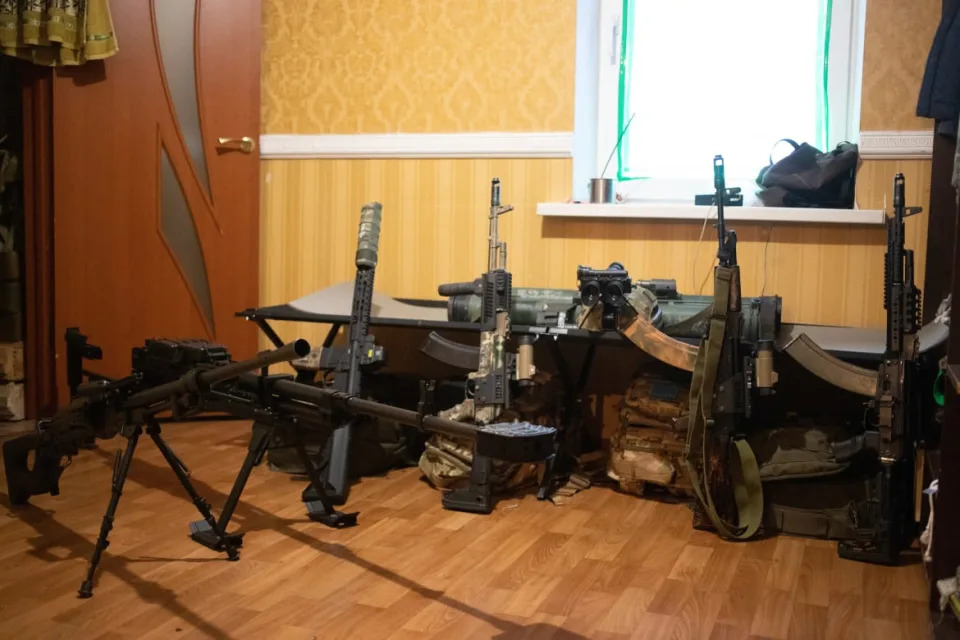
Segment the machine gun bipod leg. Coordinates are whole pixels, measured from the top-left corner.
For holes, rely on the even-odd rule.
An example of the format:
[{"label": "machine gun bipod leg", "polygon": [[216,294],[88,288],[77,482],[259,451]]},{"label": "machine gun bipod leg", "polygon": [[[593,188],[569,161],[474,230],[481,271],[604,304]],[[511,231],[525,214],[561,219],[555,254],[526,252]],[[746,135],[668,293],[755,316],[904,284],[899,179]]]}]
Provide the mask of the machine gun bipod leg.
[{"label": "machine gun bipod leg", "polygon": [[[215,529],[208,521],[197,521],[190,524],[191,537],[195,542],[212,549],[217,550],[218,539],[215,531],[225,532],[244,488],[254,467],[260,464],[266,451],[274,428],[259,422],[254,422],[247,454],[222,510]],[[236,547],[242,546],[243,533],[226,534],[222,534]]]},{"label": "machine gun bipod leg", "polygon": [[108,535],[113,526],[116,510],[141,432],[143,425],[137,425],[128,436],[128,443],[121,458],[115,464],[112,479],[112,490],[111,497],[102,521],[101,527],[91,560],[88,574],[78,591],[78,597],[83,598],[90,598],[93,594],[93,586],[94,576],[103,552],[109,546]]},{"label": "machine gun bipod leg", "polygon": [[311,485],[304,490],[302,495],[310,519],[316,521],[333,528],[343,528],[356,525],[358,512],[347,513],[336,510],[324,487],[324,480],[321,473],[313,463],[305,449],[301,429],[294,429],[294,445],[310,480]]},{"label": "machine gun bipod leg", "polygon": [[218,524],[212,514],[209,503],[200,495],[190,481],[188,468],[175,454],[162,437],[160,424],[155,419],[149,419],[146,431],[162,454],[167,463],[174,472],[181,484],[190,496],[196,508],[204,518],[204,522],[207,526],[198,531],[191,524],[191,538],[216,551],[226,551],[229,560],[234,561],[239,559],[237,548],[242,545],[242,536],[232,535],[227,535]]}]

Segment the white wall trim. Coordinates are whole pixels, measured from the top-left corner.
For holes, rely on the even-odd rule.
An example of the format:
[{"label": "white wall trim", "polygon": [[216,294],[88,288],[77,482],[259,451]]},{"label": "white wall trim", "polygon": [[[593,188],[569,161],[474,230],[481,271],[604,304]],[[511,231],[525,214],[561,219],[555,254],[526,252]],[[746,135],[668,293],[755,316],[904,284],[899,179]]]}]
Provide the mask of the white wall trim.
[{"label": "white wall trim", "polygon": [[572,158],[573,132],[479,132],[475,133],[412,133],[380,134],[265,134],[260,136],[260,158],[267,158],[479,158]]},{"label": "white wall trim", "polygon": [[870,160],[875,159],[919,159],[932,157],[933,134],[932,129],[928,131],[861,131],[859,135],[859,151],[861,158]]},{"label": "white wall trim", "polygon": [[[716,213],[713,207],[688,204],[658,203],[620,203],[614,204],[558,203],[537,203],[538,216],[559,217],[571,217],[598,220],[621,218],[703,222],[707,219],[716,219]],[[887,215],[881,210],[833,209],[739,206],[724,208],[725,217],[731,221],[818,224],[841,224],[874,225],[884,224]]]},{"label": "white wall trim", "polygon": [[[569,158],[573,156],[573,132],[477,132],[473,133],[326,134],[265,134],[260,136],[260,158],[266,158],[508,158]],[[862,159],[919,159],[932,157],[933,131],[861,131],[859,135],[859,148]]]}]

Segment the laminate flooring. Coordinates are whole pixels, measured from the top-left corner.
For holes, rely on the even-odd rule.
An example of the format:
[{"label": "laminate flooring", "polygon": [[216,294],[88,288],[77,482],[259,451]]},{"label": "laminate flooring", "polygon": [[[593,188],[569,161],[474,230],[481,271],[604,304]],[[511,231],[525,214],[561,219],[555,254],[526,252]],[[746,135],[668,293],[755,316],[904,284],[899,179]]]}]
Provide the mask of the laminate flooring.
[{"label": "laminate flooring", "polygon": [[[108,499],[113,458],[124,442],[118,438],[77,456],[61,478],[61,495],[33,497],[29,506],[12,508],[0,484],[0,638],[267,638],[326,639],[500,638],[611,639],[642,638],[739,638],[880,640],[928,638],[927,585],[920,563],[885,568],[839,559],[835,543],[782,536],[742,543],[727,542],[692,528],[687,506],[643,499],[598,486],[580,493],[561,506],[536,500],[532,494],[501,500],[494,513],[485,516],[442,510],[439,493],[426,484],[414,467],[355,483],[346,509],[360,511],[357,527],[335,531],[307,519],[298,497],[305,482],[260,466],[254,471],[231,528],[246,532],[239,562],[231,562],[188,539],[187,523],[200,517],[151,441],[142,437],[121,501],[92,599],[77,599]],[[190,468],[197,489],[219,512],[246,451],[249,423],[235,421],[164,425],[164,435]]]}]

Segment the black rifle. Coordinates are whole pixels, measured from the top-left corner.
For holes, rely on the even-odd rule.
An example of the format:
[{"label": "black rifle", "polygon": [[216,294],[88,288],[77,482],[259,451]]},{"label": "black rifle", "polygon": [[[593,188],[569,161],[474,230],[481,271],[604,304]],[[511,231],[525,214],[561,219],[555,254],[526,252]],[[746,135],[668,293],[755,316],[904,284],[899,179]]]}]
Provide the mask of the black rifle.
[{"label": "black rifle", "polygon": [[[700,508],[721,536],[746,540],[758,530],[763,514],[762,489],[756,460],[745,438],[744,428],[752,413],[752,393],[758,386],[758,378],[755,374],[758,362],[772,369],[761,376],[768,390],[776,380],[768,350],[771,346],[765,331],[773,331],[773,322],[767,323],[755,346],[742,342],[743,320],[739,269],[736,251],[736,231],[727,229],[724,216],[724,165],[722,155],[714,157],[714,179],[716,194],[718,246],[714,283],[714,300],[706,337],[699,349],[693,373],[688,434],[685,450],[686,464]],[[735,520],[729,517],[736,510]]]},{"label": "black rifle", "polygon": [[[72,457],[94,438],[108,439],[120,435],[127,439],[126,451],[115,461],[111,498],[104,516],[88,574],[78,592],[81,597],[92,596],[94,574],[108,539],[123,486],[140,436],[145,430],[192,499],[216,539],[216,545],[236,560],[239,541],[228,537],[216,524],[208,504],[197,492],[190,481],[187,467],[162,438],[158,415],[170,412],[175,419],[185,419],[210,410],[225,410],[230,414],[229,407],[211,408],[207,402],[220,386],[238,378],[241,374],[307,355],[310,344],[300,340],[241,362],[232,362],[224,346],[202,341],[147,340],[143,347],[135,348],[132,355],[133,374],[118,380],[98,379],[78,384],[70,405],[51,418],[38,421],[36,433],[19,437],[3,444],[3,453],[8,493],[13,504],[23,504],[33,495],[47,493],[59,495],[59,478]],[[67,331],[69,372],[81,370],[84,356],[96,359],[100,349],[86,344],[86,340],[76,329]],[[34,451],[34,461],[32,469],[27,458]]]},{"label": "black rifle", "polygon": [[884,357],[879,367],[876,397],[869,404],[873,420],[865,426],[866,447],[879,455],[880,470],[868,483],[870,498],[858,506],[857,521],[862,538],[839,543],[839,554],[843,557],[870,562],[889,564],[896,562],[900,552],[914,538],[915,526],[912,507],[917,447],[921,439],[919,413],[924,400],[917,391],[914,383],[918,378],[919,341],[916,335],[920,325],[921,293],[914,281],[914,253],[905,248],[904,218],[922,212],[920,207],[905,207],[905,177],[898,172],[893,183],[894,215],[886,219],[887,241],[884,269],[884,307],[886,311],[886,343]]},{"label": "black rifle", "polygon": [[[326,347],[322,351],[320,369],[335,370],[334,388],[352,395],[360,393],[363,370],[371,370],[385,363],[384,348],[376,344],[373,336],[368,333],[373,300],[375,272],[378,259],[378,248],[382,208],[378,201],[362,206],[358,237],[358,243],[355,262],[357,269],[355,278],[349,336],[349,343],[346,348]],[[329,444],[329,465],[326,470],[326,490],[335,504],[344,504],[349,492],[349,451],[354,422],[352,418],[334,432]]]}]

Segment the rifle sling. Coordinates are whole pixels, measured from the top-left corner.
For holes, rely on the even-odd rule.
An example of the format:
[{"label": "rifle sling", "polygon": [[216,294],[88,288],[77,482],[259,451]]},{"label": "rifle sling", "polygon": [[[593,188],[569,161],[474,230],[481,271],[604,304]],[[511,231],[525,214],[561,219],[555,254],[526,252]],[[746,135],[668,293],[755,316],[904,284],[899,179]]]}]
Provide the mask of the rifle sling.
[{"label": "rifle sling", "polygon": [[709,334],[698,353],[691,383],[691,409],[685,455],[685,462],[695,494],[719,534],[724,537],[743,540],[752,537],[760,526],[763,513],[763,499],[759,468],[754,453],[745,439],[734,440],[729,460],[731,477],[738,514],[737,526],[728,523],[717,513],[709,483],[711,479],[708,430],[715,425],[712,415],[713,392],[726,333],[732,283],[736,268],[717,267],[715,271],[715,283]]}]

